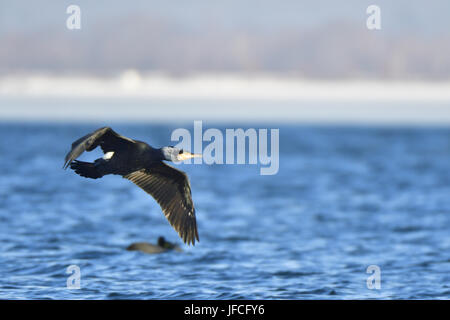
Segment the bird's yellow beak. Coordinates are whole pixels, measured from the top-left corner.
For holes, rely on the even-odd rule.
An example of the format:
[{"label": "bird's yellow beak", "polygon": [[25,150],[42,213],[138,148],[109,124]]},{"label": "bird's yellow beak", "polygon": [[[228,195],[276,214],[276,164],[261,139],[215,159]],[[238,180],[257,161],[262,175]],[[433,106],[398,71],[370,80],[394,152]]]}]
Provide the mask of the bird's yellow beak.
[{"label": "bird's yellow beak", "polygon": [[178,161],[182,161],[193,158],[198,158],[202,157],[202,154],[193,154],[189,152],[185,151],[182,153],[178,154],[177,159]]}]

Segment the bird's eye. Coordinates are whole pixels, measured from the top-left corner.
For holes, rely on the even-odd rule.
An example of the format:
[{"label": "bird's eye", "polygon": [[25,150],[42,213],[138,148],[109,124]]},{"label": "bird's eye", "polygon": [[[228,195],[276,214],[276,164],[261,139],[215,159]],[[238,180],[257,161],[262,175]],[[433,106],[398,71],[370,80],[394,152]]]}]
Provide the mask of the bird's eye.
[{"label": "bird's eye", "polygon": [[179,153],[180,154],[182,154],[183,153],[183,149],[181,149]]}]

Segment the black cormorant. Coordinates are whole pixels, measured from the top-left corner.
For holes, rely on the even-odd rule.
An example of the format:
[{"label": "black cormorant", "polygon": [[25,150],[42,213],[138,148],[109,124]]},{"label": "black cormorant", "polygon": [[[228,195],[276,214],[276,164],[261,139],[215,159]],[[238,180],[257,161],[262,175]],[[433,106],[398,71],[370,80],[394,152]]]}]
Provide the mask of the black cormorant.
[{"label": "black cormorant", "polygon": [[[75,141],[70,152],[66,155],[64,168],[70,167],[81,176],[94,179],[100,178],[105,175],[112,174],[120,175],[136,184],[155,199],[161,207],[163,212],[170,223],[178,233],[185,243],[195,245],[195,240],[199,241],[194,205],[192,201],[190,184],[187,175],[183,172],[172,167],[162,161],[181,161],[195,157],[201,157],[201,155],[193,154],[171,146],[158,149],[140,141],[130,139],[116,133],[109,127],[103,127]],[[99,145],[104,152],[104,157],[97,159],[92,163],[75,160],[85,151],[93,151]]]},{"label": "black cormorant", "polygon": [[160,253],[172,250],[179,252],[182,252],[181,248],[177,245],[170,242],[166,241],[164,237],[160,236],[158,239],[157,245],[152,244],[144,242],[140,242],[134,243],[127,247],[127,250],[132,251],[141,251],[141,252],[153,254],[154,253]]}]

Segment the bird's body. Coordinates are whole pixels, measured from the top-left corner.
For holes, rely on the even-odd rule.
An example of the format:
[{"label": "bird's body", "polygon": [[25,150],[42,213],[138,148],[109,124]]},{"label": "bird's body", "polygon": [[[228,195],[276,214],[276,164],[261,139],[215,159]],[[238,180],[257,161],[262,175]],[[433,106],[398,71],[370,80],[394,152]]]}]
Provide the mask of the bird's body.
[{"label": "bird's body", "polygon": [[[152,147],[145,142],[134,140],[121,136],[108,127],[103,127],[75,141],[72,145],[72,149],[65,158],[65,169],[69,166],[78,174],[87,178],[97,179],[109,174],[120,175],[136,184],[153,197],[160,205],[166,217],[186,244],[195,244],[195,239],[199,240],[194,207],[191,196],[191,191],[189,181],[185,173],[164,163],[163,160],[170,161],[183,160],[198,156],[173,147],[166,147],[158,149]],[[97,146],[101,147],[105,156],[96,160],[92,163],[75,160],[85,151],[93,151]]]},{"label": "bird's body", "polygon": [[161,253],[174,250],[174,251],[181,252],[181,248],[177,245],[169,242],[164,239],[164,237],[160,237],[158,238],[158,242],[156,245],[145,242],[140,242],[134,243],[127,247],[128,252],[129,251],[140,251],[146,253],[152,254]]}]

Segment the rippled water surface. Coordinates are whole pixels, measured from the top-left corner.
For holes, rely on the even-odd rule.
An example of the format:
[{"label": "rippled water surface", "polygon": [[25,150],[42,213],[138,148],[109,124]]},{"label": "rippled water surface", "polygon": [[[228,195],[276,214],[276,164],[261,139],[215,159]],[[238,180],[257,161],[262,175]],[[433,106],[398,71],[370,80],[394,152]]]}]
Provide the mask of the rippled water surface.
[{"label": "rippled water surface", "polygon": [[[155,201],[130,182],[117,176],[109,176],[99,180],[89,180],[62,169],[63,159],[73,141],[98,126],[91,125],[2,124],[0,146],[0,298],[5,299],[130,299],[323,299],[398,298],[405,299],[450,298],[450,129],[411,129],[280,126],[280,169],[277,175],[261,176],[256,165],[178,165],[190,176],[201,241],[194,247],[183,246],[183,251],[151,255],[124,250],[130,243],[141,241],[154,242],[161,235],[174,242],[182,243],[164,217]],[[113,129],[127,136],[148,142],[155,146],[171,145],[170,135],[175,126],[150,125],[115,125]],[[368,265],[378,265],[381,270],[381,290],[368,290],[366,282]],[[78,265],[81,271],[81,290],[66,289],[68,265]]]}]

